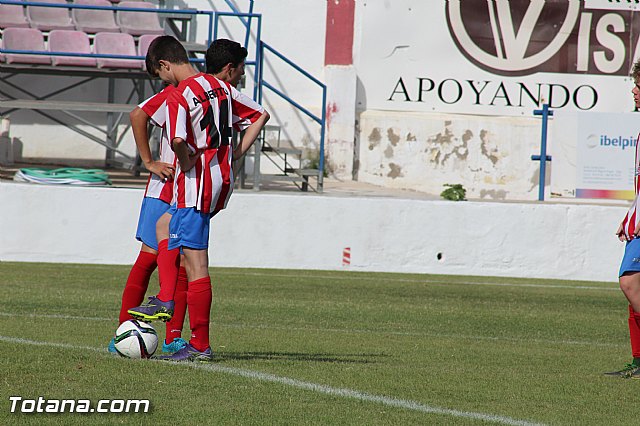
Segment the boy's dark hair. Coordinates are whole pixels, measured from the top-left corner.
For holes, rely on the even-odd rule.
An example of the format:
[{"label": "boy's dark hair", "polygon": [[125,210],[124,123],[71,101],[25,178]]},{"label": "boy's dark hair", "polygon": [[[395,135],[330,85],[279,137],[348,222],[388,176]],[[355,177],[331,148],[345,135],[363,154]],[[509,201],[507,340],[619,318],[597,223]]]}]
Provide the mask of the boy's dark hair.
[{"label": "boy's dark hair", "polygon": [[221,71],[224,66],[230,63],[235,67],[239,66],[246,58],[248,54],[247,49],[243,47],[238,43],[234,41],[226,39],[217,39],[210,45],[206,52],[206,72],[209,74],[215,74]]},{"label": "boy's dark hair", "polygon": [[635,80],[639,78],[640,76],[640,60],[639,60],[635,62],[632,68],[631,75],[631,77]]},{"label": "boy's dark hair", "polygon": [[189,63],[187,53],[184,47],[177,39],[172,36],[165,35],[156,38],[150,43],[145,60],[147,72],[153,77],[157,77],[160,66],[159,60],[163,60],[175,64],[182,64]]}]

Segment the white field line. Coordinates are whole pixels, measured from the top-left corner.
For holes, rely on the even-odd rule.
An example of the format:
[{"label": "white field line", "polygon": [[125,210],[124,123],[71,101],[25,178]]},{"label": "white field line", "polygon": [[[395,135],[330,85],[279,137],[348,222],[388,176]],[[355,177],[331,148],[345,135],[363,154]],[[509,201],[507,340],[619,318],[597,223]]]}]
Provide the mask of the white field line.
[{"label": "white field line", "polygon": [[[212,327],[243,329],[271,330],[328,333],[361,334],[374,334],[386,336],[396,336],[427,337],[447,339],[460,339],[484,341],[499,341],[521,343],[529,343],[559,345],[585,346],[594,347],[625,347],[627,343],[610,343],[589,341],[573,340],[563,340],[539,339],[498,336],[480,336],[445,333],[405,332],[377,330],[323,328],[309,327],[269,326],[245,324],[220,324],[212,323]],[[115,318],[97,317],[89,317],[55,314],[40,314],[18,313],[0,312],[0,317],[20,317],[50,319],[93,321],[116,322]]]},{"label": "white field line", "polygon": [[[407,400],[370,394],[346,388],[337,388],[256,371],[222,366],[214,363],[208,364],[184,363],[172,363],[166,365],[185,367],[233,375],[255,380],[280,384],[300,389],[312,391],[318,393],[376,403],[399,408],[431,414],[485,421],[500,424],[519,426],[537,426],[542,424],[508,417],[483,413],[463,411],[426,405],[416,401]],[[50,342],[44,342],[6,336],[0,336],[0,341],[10,343],[78,350],[92,351],[100,353],[107,354],[107,349]]]},{"label": "white field line", "polygon": [[0,312],[0,317],[24,317],[31,318],[54,319],[71,320],[94,321],[108,321],[117,322],[116,318],[93,317],[75,316],[71,315],[55,314],[44,314],[24,313],[20,313]]},{"label": "white field line", "polygon": [[[447,282],[440,280],[416,279],[410,279],[387,277],[375,277],[377,281],[397,282],[423,284],[441,285],[448,286],[462,285],[469,286],[487,286],[510,287],[535,288],[592,290],[615,291],[620,291],[618,286],[612,287],[593,286],[575,285],[577,286],[567,285],[539,284],[528,284],[484,282],[469,282],[457,281]],[[299,275],[275,274],[252,272],[214,271],[211,276],[222,275],[269,277],[305,279],[304,278],[335,280],[352,280],[369,281],[375,278],[369,277],[351,276],[345,277],[326,275]]]}]

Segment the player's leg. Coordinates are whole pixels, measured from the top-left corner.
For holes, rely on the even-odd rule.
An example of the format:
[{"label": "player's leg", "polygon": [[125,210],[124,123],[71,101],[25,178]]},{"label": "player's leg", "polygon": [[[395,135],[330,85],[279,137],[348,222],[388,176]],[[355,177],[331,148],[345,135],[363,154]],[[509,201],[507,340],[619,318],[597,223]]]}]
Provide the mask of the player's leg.
[{"label": "player's leg", "polygon": [[[136,233],[136,239],[142,242],[141,249],[135,262],[131,269],[124,288],[121,301],[121,307],[119,315],[119,324],[129,319],[133,318],[127,311],[136,306],[140,305],[148,288],[150,278],[157,265],[158,246],[156,236],[155,225],[159,217],[167,211],[170,206],[166,203],[157,199],[145,197],[142,203]],[[115,353],[115,347],[112,340],[109,345],[109,351]]]},{"label": "player's leg", "polygon": [[187,288],[188,282],[185,264],[184,256],[181,256],[181,264],[179,270],[176,288],[174,296],[174,312],[171,320],[166,323],[166,336],[162,346],[162,353],[174,353],[186,346],[187,342],[182,337],[182,332],[187,306]]},{"label": "player's leg", "polygon": [[137,318],[144,321],[151,321],[159,319],[166,321],[171,319],[174,309],[173,295],[167,300],[163,299],[163,289],[171,288],[171,294],[175,291],[179,268],[179,249],[168,249],[169,226],[175,210],[173,205],[170,210],[162,215],[156,222],[156,237],[158,240],[158,256],[157,260],[160,279],[160,292],[157,296],[153,296],[145,303],[139,306],[129,309],[128,313]]},{"label": "player's leg", "polygon": [[209,342],[209,329],[212,298],[211,283],[208,270],[209,215],[198,212],[193,209],[181,209],[185,210],[181,216],[183,223],[189,225],[182,228],[178,234],[184,255],[186,269],[189,281],[187,292],[187,303],[189,314],[191,333],[191,339],[188,345],[173,355],[159,358],[175,361],[209,361],[213,358]]},{"label": "player's leg", "polygon": [[127,311],[132,308],[140,304],[148,287],[150,277],[157,265],[158,247],[158,241],[156,233],[156,223],[169,209],[169,205],[163,201],[155,198],[145,197],[142,202],[136,235],[136,239],[142,242],[142,247],[137,259],[130,272],[123,294],[121,309],[119,318],[121,323],[131,318]]},{"label": "player's leg", "polygon": [[131,269],[124,288],[122,298],[121,308],[119,316],[119,322],[120,324],[127,320],[132,318],[127,311],[131,308],[140,305],[147,290],[150,278],[157,265],[157,251],[143,243],[141,249],[135,262]]},{"label": "player's leg", "polygon": [[184,248],[185,253],[187,272],[189,279],[187,294],[187,303],[190,315],[190,321],[191,335],[190,344],[198,351],[202,352],[206,351],[210,348],[209,339],[209,329],[212,298],[212,291],[211,282],[208,270],[208,254],[207,250],[196,250]]},{"label": "player's leg", "polygon": [[[157,251],[143,243],[137,258],[129,273],[122,295],[119,317],[119,324],[133,318],[128,312],[129,309],[139,305],[143,300],[152,274],[156,268]],[[117,354],[113,337],[108,346],[109,352]]]},{"label": "player's leg", "polygon": [[174,207],[170,212],[164,215],[158,220],[157,227],[157,232],[160,244],[158,264],[160,277],[160,291],[157,298],[164,302],[168,302],[173,300],[180,267],[180,251],[178,247],[169,249],[169,244],[170,224],[176,210]]},{"label": "player's leg", "polygon": [[604,374],[612,376],[640,378],[640,239],[635,239],[626,244],[625,253],[621,265],[619,275],[619,283],[621,289],[629,303],[629,314],[628,321],[629,331],[633,360],[620,370],[611,372]]},{"label": "player's leg", "polygon": [[[189,277],[187,296],[191,334],[191,338],[188,344],[183,348],[172,355],[158,357],[161,359],[180,362],[185,361],[198,361],[207,362],[212,360],[213,356],[209,341],[209,329],[212,298],[211,283],[208,273],[208,259],[207,250],[198,250],[183,248],[185,256],[187,273]],[[195,279],[191,279],[192,275]]]}]

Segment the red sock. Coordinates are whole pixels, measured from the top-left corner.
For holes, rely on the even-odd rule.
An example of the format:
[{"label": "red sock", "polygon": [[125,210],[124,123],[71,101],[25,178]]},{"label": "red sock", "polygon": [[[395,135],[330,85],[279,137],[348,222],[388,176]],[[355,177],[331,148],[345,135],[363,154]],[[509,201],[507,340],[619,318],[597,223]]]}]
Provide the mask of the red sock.
[{"label": "red sock", "polygon": [[632,354],[634,358],[640,358],[640,313],[635,312],[631,305],[629,305],[629,317],[628,322],[629,326]]},{"label": "red sock", "polygon": [[125,287],[123,291],[121,307],[119,318],[120,323],[133,318],[127,313],[128,309],[138,306],[142,303],[149,284],[150,277],[157,265],[156,261],[157,255],[147,252],[141,250],[130,272]]},{"label": "red sock", "polygon": [[187,291],[188,281],[185,267],[180,266],[179,270],[176,288],[174,296],[174,303],[175,301],[174,312],[172,318],[166,325],[166,336],[165,341],[168,345],[176,338],[180,338],[182,330],[187,307]]},{"label": "red sock", "polygon": [[190,321],[191,335],[190,343],[197,351],[204,351],[210,346],[209,341],[209,331],[210,315],[212,300],[211,282],[210,277],[205,277],[188,283],[187,300]]},{"label": "red sock", "polygon": [[180,262],[179,249],[168,250],[168,239],[164,239],[158,243],[158,259],[157,259],[160,284],[160,290],[158,297],[161,301],[165,302],[173,300],[176,286]]}]

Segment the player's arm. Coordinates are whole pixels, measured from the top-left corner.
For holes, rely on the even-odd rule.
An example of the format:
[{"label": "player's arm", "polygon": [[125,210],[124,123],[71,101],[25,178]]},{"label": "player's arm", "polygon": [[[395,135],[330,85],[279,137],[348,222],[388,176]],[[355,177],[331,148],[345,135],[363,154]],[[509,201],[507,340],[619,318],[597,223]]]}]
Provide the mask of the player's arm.
[{"label": "player's arm", "polygon": [[140,107],[136,107],[130,114],[130,120],[135,142],[144,165],[146,169],[155,174],[163,179],[173,178],[174,174],[174,167],[170,164],[153,160],[149,143],[148,124],[150,118]]},{"label": "player's arm", "polygon": [[624,232],[624,222],[625,221],[621,222],[616,232],[616,234],[619,240],[623,242],[627,241],[627,238]]},{"label": "player's arm", "polygon": [[236,160],[241,158],[249,149],[253,144],[257,138],[260,132],[266,124],[270,118],[268,111],[263,111],[262,115],[248,127],[246,129],[244,133],[241,141],[236,148],[233,153],[233,158]]},{"label": "player's arm", "polygon": [[180,165],[180,169],[185,172],[193,168],[201,154],[202,153],[198,152],[192,153],[189,149],[185,140],[181,138],[177,137],[172,140],[172,146]]},{"label": "player's arm", "polygon": [[634,200],[625,216],[621,222],[616,232],[618,239],[623,242],[629,241],[633,238],[639,238],[640,228],[639,224],[636,223],[634,234],[633,236],[627,236],[625,232],[625,228],[627,223],[633,216],[633,211],[637,208],[636,206],[638,202],[638,196],[637,194]]}]

